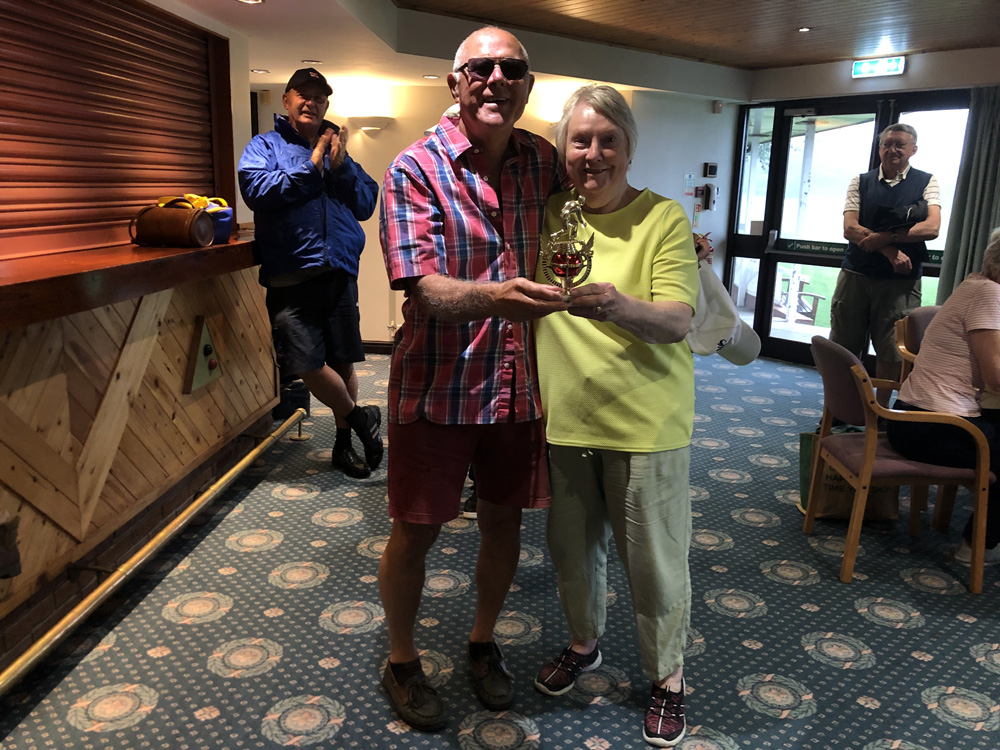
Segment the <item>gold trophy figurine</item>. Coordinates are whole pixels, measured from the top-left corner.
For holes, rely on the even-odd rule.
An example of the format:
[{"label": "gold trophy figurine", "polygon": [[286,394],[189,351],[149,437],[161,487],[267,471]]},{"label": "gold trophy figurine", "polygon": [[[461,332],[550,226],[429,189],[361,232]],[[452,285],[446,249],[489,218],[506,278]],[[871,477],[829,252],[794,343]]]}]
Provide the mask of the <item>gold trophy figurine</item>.
[{"label": "gold trophy figurine", "polygon": [[568,299],[570,290],[584,282],[591,272],[594,238],[593,234],[585,243],[577,238],[578,230],[586,225],[581,212],[586,201],[583,195],[565,202],[560,213],[564,228],[551,234],[541,254],[540,260],[545,278],[551,283],[562,288],[564,297]]}]

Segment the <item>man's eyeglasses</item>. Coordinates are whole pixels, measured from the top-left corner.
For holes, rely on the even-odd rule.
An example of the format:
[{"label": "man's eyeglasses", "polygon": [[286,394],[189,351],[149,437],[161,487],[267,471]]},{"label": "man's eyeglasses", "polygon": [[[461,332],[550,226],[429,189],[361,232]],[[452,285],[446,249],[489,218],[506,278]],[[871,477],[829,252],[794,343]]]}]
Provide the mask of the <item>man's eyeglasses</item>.
[{"label": "man's eyeglasses", "polygon": [[525,60],[514,58],[500,58],[478,57],[472,58],[455,70],[456,72],[467,71],[470,79],[479,82],[486,82],[493,73],[495,67],[499,65],[502,76],[509,81],[518,81],[523,79],[528,72],[529,66]]}]

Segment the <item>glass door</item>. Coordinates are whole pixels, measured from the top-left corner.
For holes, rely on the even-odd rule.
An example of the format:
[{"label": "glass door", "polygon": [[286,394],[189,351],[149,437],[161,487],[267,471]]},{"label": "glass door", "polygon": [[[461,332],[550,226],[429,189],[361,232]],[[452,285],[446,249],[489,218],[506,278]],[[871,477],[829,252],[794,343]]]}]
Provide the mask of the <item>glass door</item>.
[{"label": "glass door", "polygon": [[924,266],[923,304],[935,304],[939,264],[947,233],[967,116],[968,91],[899,94],[893,99],[868,97],[744,106],[743,132],[736,148],[743,150],[734,182],[727,264],[724,277],[743,318],[752,323],[762,340],[762,355],[811,364],[808,345],[812,335],[829,335],[831,302],[846,243],[843,237],[843,209],[850,179],[878,165],[877,135],[890,123],[903,122],[918,129],[918,152],[911,161],[915,167],[934,173],[941,188],[942,224],[938,239],[928,244],[932,261]]},{"label": "glass door", "polygon": [[[843,210],[847,189],[851,179],[867,169],[876,135],[876,112],[824,113],[809,109],[787,111],[788,142],[778,237],[772,246],[774,279],[769,334],[772,339],[808,344],[814,334],[828,336],[830,328],[830,306],[844,248]],[[829,257],[810,262],[799,253],[819,254]],[[836,265],[830,265],[830,259],[836,259]]]}]

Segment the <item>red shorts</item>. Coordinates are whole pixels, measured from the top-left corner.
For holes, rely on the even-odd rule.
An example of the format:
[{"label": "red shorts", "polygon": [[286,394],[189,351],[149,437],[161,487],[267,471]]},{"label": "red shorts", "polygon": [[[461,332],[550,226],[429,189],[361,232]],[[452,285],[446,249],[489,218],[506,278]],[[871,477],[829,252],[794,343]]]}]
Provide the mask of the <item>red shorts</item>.
[{"label": "red shorts", "polygon": [[441,425],[422,419],[406,425],[389,423],[388,428],[388,491],[390,516],[412,523],[441,524],[456,518],[460,512],[462,493],[469,466],[474,469],[478,497],[483,501],[511,507],[530,508],[548,507],[551,497],[544,431],[541,418],[530,422],[481,425]]}]

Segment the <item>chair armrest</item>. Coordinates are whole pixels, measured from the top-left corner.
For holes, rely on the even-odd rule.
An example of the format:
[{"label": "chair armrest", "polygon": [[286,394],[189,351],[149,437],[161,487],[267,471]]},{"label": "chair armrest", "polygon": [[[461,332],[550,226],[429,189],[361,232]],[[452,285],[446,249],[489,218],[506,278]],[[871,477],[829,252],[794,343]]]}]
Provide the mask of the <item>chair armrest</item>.
[{"label": "chair armrest", "polygon": [[890,388],[898,390],[901,384],[899,381],[890,379],[878,378],[868,378],[874,388]]},{"label": "chair armrest", "polygon": [[[854,365],[851,369],[867,408],[878,416],[892,421],[941,424],[954,426],[967,432],[976,441],[980,464],[989,472],[989,446],[983,433],[978,427],[962,417],[950,413],[927,411],[911,411],[891,409],[882,406],[877,402],[872,385],[873,381],[861,365]],[[890,383],[894,381],[881,381]]]}]

